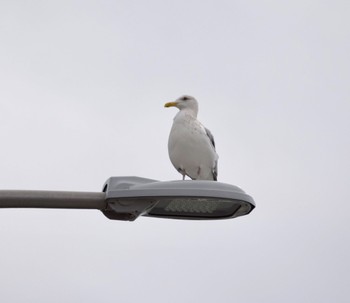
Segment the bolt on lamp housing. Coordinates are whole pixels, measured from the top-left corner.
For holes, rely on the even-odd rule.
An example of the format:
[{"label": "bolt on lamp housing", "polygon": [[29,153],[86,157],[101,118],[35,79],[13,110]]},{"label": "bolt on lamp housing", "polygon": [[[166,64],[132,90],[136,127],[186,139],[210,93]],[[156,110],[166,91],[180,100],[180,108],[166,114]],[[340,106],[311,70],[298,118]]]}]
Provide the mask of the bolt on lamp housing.
[{"label": "bolt on lamp housing", "polygon": [[236,186],[218,182],[200,180],[182,181],[161,181],[137,177],[111,177],[106,182],[103,190],[106,195],[107,208],[102,212],[110,219],[134,221],[140,215],[150,217],[199,220],[208,219],[217,219],[234,218],[248,214],[254,209],[255,205],[253,198],[248,195],[242,190]]}]

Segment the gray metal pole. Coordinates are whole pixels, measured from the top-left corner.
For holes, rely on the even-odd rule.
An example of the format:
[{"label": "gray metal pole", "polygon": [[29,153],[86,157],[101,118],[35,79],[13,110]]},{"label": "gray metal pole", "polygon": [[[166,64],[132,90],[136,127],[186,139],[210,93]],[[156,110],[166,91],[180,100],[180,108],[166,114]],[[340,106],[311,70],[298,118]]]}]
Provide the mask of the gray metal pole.
[{"label": "gray metal pole", "polygon": [[105,193],[101,192],[81,192],[59,191],[45,191],[23,190],[0,190],[0,208],[57,208],[80,209],[94,209],[105,210],[107,206],[105,200]]}]

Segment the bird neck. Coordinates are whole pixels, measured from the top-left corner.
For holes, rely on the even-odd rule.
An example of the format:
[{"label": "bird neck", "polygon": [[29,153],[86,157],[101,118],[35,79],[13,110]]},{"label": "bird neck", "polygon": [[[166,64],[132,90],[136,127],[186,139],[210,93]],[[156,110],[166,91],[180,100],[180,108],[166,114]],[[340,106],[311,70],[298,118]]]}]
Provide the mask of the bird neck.
[{"label": "bird neck", "polygon": [[177,115],[178,116],[191,116],[195,118],[197,118],[198,112],[198,108],[184,108],[182,109],[181,109]]}]

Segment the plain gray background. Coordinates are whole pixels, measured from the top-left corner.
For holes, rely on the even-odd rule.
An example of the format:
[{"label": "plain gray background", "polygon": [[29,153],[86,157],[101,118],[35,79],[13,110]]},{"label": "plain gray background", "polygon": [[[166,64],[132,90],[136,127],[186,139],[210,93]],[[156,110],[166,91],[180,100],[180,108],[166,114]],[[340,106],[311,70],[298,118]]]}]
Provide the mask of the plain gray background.
[{"label": "plain gray background", "polygon": [[350,1],[256,1],[181,1],[1,1],[0,5],[0,184],[2,189],[26,189],[100,191],[105,180],[111,176],[138,176],[162,180],[182,179],[168,160],[167,139],[176,109],[164,109],[163,104],[185,94],[195,95],[200,104],[199,119],[215,136],[219,157],[219,181],[239,186],[254,198],[258,206],[250,215],[232,220],[197,222],[140,218],[134,222],[109,221],[99,211],[0,209],[0,302],[240,302],[244,303],[349,302],[349,241],[350,67]]}]

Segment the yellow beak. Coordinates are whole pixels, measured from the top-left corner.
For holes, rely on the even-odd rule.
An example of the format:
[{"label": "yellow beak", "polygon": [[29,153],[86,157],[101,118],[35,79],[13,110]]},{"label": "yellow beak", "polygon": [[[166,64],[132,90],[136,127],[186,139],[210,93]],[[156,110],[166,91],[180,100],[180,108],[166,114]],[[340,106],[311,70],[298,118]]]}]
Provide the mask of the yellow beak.
[{"label": "yellow beak", "polygon": [[169,102],[165,104],[164,107],[173,107],[177,106],[177,102]]}]

